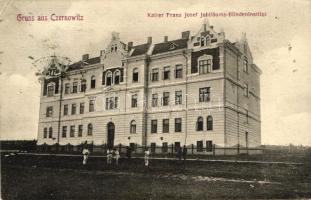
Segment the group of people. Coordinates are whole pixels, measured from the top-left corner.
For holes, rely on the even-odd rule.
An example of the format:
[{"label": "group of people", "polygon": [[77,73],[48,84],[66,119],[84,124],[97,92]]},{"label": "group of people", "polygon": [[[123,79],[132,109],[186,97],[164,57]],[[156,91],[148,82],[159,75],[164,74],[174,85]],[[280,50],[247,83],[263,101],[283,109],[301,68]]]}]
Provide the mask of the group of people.
[{"label": "group of people", "polygon": [[[115,160],[115,164],[118,165],[119,163],[120,156],[120,152],[116,149],[107,149],[107,164],[110,165],[112,164],[113,160]],[[184,145],[183,147],[179,147],[177,150],[177,156],[179,160],[184,159],[182,160],[186,160],[187,152],[187,147]],[[86,165],[90,152],[89,152],[87,143],[85,142],[83,146],[83,152],[82,150],[83,158],[83,165]],[[144,153],[144,163],[147,168],[149,166],[149,162],[150,152],[148,148],[147,147]],[[127,158],[130,159],[131,159],[131,151],[132,151],[130,147],[127,147],[126,152]]]}]

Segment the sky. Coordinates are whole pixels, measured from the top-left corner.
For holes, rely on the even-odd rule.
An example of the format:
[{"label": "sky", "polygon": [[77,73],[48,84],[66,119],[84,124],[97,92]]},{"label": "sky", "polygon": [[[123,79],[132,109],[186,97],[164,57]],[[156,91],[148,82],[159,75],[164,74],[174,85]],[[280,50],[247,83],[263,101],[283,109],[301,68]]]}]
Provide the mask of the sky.
[{"label": "sky", "polygon": [[[221,12],[261,12],[267,15],[263,17],[211,17],[207,18],[216,31],[224,30],[227,39],[234,42],[241,37],[242,32],[246,32],[247,37],[254,60],[263,72],[261,76],[261,109],[262,131],[262,144],[281,144],[311,145],[311,81],[311,60],[310,56],[311,40],[311,2],[306,0],[280,0],[262,1],[236,0],[233,4],[231,0],[199,1],[160,1],[125,1],[52,1],[48,0],[38,1],[28,1],[0,0],[0,139],[35,139],[37,134],[40,94],[40,84],[35,74],[36,70],[28,56],[38,59],[54,54],[69,57],[73,62],[81,59],[82,54],[89,53],[91,57],[98,56],[101,49],[105,49],[111,38],[111,32],[116,31],[120,33],[121,40],[125,42],[132,41],[136,44],[141,44],[146,42],[148,36],[152,36],[154,42],[163,41],[163,36],[173,39],[180,38],[181,32],[190,30],[193,35],[199,30],[203,21],[201,17],[185,18],[153,18],[147,17],[147,13]],[[50,16],[54,13],[58,15],[74,15],[79,14],[83,17],[83,21],[51,21]],[[24,16],[47,16],[49,21],[17,21],[17,14]]]}]

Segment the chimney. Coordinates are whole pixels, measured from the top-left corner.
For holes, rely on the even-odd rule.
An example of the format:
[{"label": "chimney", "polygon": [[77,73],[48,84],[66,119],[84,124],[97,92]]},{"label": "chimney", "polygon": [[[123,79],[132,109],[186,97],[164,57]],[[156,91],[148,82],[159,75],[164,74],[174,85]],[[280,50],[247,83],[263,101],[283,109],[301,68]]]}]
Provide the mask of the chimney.
[{"label": "chimney", "polygon": [[152,42],[152,37],[148,37],[147,40],[147,44],[151,44]]},{"label": "chimney", "polygon": [[164,36],[164,42],[168,42],[168,36]]},{"label": "chimney", "polygon": [[186,31],[182,32],[182,39],[189,39],[190,33],[190,31]]},{"label": "chimney", "polygon": [[89,59],[89,54],[86,54],[82,55],[82,61],[85,61]]},{"label": "chimney", "polygon": [[132,42],[128,42],[128,49],[129,49],[133,46],[133,42],[131,41]]}]

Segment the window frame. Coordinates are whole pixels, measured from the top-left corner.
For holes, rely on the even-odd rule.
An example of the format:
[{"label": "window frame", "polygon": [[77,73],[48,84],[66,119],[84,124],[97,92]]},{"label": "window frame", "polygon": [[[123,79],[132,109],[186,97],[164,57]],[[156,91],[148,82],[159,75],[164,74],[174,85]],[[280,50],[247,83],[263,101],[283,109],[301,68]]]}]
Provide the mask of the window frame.
[{"label": "window frame", "polygon": [[164,67],[163,68],[163,80],[170,80],[170,66],[166,66]]},{"label": "window frame", "polygon": [[170,131],[169,119],[167,118],[165,119],[163,119],[162,122],[162,133],[169,133]]},{"label": "window frame", "polygon": [[[139,82],[139,72],[138,68],[134,68],[132,74],[132,82],[135,83]],[[137,81],[136,79],[137,77]]]},{"label": "window frame", "polygon": [[93,127],[92,123],[89,123],[87,127],[87,136],[92,136],[93,134]]},{"label": "window frame", "polygon": [[130,134],[136,134],[137,128],[137,124],[135,120],[132,120],[130,123]]},{"label": "window frame", "polygon": [[157,120],[156,119],[152,119],[154,120],[151,120],[151,133],[153,134],[157,133],[157,126],[158,128],[157,124]]},{"label": "window frame", "polygon": [[[175,118],[175,127],[174,128],[175,132],[182,132],[182,118]],[[180,121],[178,124],[177,121],[178,121],[180,120]]]},{"label": "window frame", "polygon": [[182,90],[178,90],[180,91],[175,91],[175,105],[182,105]]},{"label": "window frame", "polygon": [[170,104],[170,92],[163,92],[163,101],[162,105],[165,106],[169,106]]},{"label": "window frame", "polygon": [[[199,88],[199,102],[209,102],[210,100],[211,90],[210,92],[211,88],[209,87],[205,87],[203,88]],[[203,91],[206,90],[206,92]]]},{"label": "window frame", "polygon": [[159,69],[157,68],[153,68],[152,71],[151,80],[152,82],[156,82],[159,81]]},{"label": "window frame", "polygon": [[206,130],[208,131],[212,131],[213,129],[213,118],[210,114],[208,117],[207,115],[207,123]]},{"label": "window frame", "polygon": [[175,79],[179,79],[183,77],[183,65],[182,64],[178,64],[176,65],[175,66]]},{"label": "window frame", "polygon": [[94,75],[92,75],[91,78],[90,88],[93,89],[97,88],[96,87],[96,76]]},{"label": "window frame", "polygon": [[196,131],[203,131],[204,129],[204,121],[203,117],[199,116],[197,119],[196,126]]}]

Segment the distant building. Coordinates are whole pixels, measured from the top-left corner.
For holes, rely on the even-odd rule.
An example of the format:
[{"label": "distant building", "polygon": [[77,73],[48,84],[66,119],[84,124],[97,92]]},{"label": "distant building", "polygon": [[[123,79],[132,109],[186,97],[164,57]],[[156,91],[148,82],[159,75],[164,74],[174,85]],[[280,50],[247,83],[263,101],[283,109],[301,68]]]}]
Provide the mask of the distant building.
[{"label": "distant building", "polygon": [[88,54],[82,56],[82,60],[71,65],[62,72],[62,79],[59,67],[52,63],[44,75],[42,83],[40,105],[40,115],[38,133],[38,144],[80,144],[86,140],[95,144],[106,144],[110,146],[121,144],[125,145],[160,146],[165,147],[172,144],[178,146],[193,144],[199,148],[205,148],[209,150],[213,144],[223,147],[242,146],[255,147],[261,145],[260,96],[260,78],[261,70],[255,65],[244,33],[240,41],[233,43],[225,39],[224,31],[217,33],[209,24],[203,24],[200,30],[192,36],[189,31],[181,32],[181,38],[172,40],[165,36],[163,42],[154,44],[150,36],[145,44],[135,45],[131,41],[126,44],[121,41],[118,33],[113,33],[111,41],[105,50],[101,51],[99,57],[89,58]]}]

